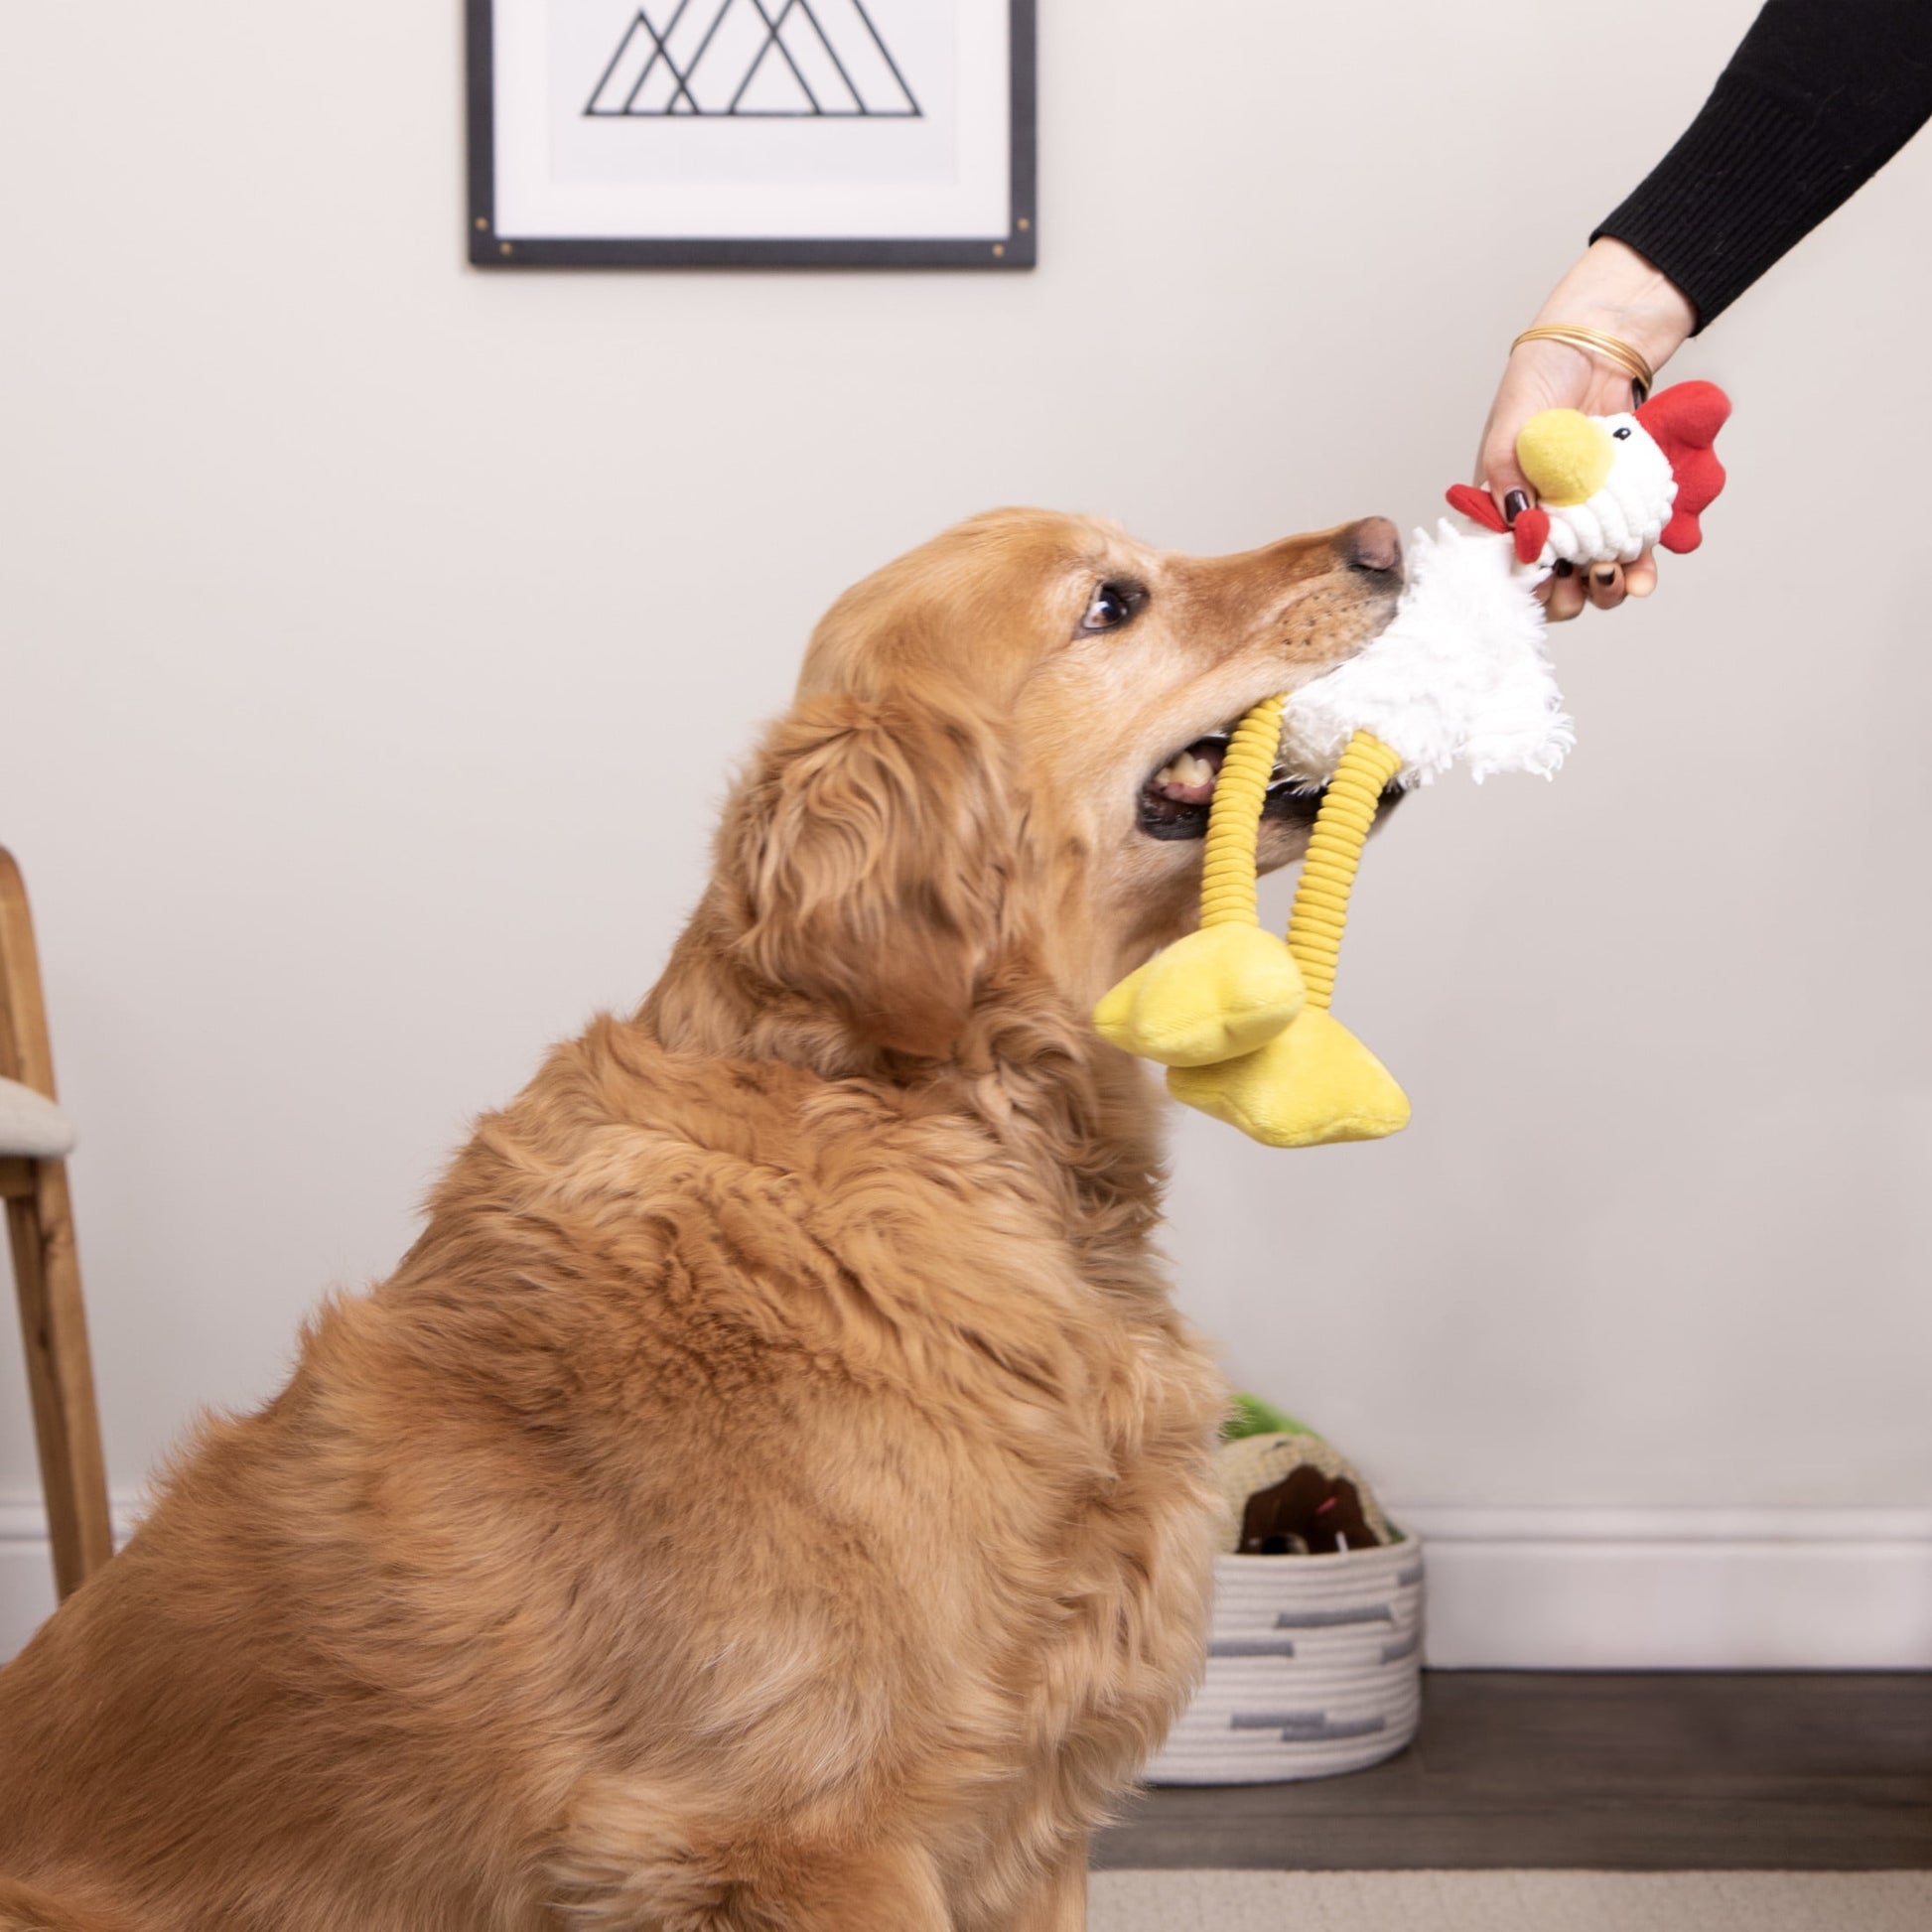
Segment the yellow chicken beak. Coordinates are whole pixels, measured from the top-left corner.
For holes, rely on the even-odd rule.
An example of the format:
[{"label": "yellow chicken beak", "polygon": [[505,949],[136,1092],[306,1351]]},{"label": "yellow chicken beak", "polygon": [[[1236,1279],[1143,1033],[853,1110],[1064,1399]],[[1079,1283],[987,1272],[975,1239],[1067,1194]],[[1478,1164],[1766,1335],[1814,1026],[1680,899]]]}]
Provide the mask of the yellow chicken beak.
[{"label": "yellow chicken beak", "polygon": [[1581,504],[1600,488],[1609,476],[1614,456],[1613,441],[1601,424],[1572,408],[1556,408],[1537,413],[1520,430],[1515,447],[1519,464],[1543,502],[1557,508]]}]

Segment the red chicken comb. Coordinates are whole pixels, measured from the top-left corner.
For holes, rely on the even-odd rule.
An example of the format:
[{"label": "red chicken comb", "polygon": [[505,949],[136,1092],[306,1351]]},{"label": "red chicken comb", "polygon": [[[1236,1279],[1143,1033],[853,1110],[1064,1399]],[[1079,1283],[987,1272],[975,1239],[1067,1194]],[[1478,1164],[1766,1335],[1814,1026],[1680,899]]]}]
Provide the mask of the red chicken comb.
[{"label": "red chicken comb", "polygon": [[1676,384],[1654,396],[1635,412],[1635,419],[1663,450],[1677,483],[1672,516],[1658,539],[1665,548],[1681,554],[1695,549],[1701,541],[1700,515],[1723,489],[1726,475],[1714,447],[1716,437],[1731,411],[1730,401],[1723,390],[1709,381],[1694,380]]}]

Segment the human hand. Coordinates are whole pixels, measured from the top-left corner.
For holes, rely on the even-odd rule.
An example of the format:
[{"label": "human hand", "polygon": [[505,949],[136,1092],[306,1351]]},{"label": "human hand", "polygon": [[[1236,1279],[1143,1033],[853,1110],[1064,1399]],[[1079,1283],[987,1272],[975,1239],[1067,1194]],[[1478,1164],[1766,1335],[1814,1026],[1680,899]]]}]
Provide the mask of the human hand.
[{"label": "human hand", "polygon": [[[1530,417],[1547,408],[1568,407],[1595,416],[1632,408],[1632,381],[1623,370],[1568,343],[1537,339],[1513,348],[1483,431],[1475,481],[1489,491],[1510,521],[1537,497],[1515,457],[1516,436]],[[1676,285],[1629,247],[1606,237],[1592,244],[1538,311],[1535,324],[1566,323],[1615,337],[1636,348],[1657,371],[1696,327],[1696,313]],[[1657,574],[1653,552],[1647,548],[1636,561],[1574,567],[1561,561],[1538,592],[1553,622],[1579,616],[1587,602],[1608,611],[1629,596],[1646,597],[1655,587]]]}]

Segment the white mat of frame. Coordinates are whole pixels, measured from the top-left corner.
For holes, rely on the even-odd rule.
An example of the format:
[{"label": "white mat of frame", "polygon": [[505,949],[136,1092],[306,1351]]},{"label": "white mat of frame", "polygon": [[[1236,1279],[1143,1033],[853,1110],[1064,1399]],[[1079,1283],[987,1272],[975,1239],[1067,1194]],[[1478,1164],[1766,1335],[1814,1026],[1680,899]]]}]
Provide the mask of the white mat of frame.
[{"label": "white mat of frame", "polygon": [[1091,1881],[1089,1932],[1925,1932],[1932,1924],[1932,1871],[1846,1873],[1712,1871],[1657,1873],[1508,1870],[1286,1873],[1224,1870],[1133,1871],[1096,1872]]}]

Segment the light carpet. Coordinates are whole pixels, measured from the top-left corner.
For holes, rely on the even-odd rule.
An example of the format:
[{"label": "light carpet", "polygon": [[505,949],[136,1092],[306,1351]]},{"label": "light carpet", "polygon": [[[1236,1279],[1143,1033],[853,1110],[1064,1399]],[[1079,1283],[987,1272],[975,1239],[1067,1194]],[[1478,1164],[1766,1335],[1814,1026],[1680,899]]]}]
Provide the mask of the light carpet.
[{"label": "light carpet", "polygon": [[1839,1873],[1735,1871],[1647,1873],[1511,1870],[1485,1871],[1293,1872],[1178,1870],[1101,1872],[1092,1877],[1088,1932],[1926,1932],[1932,1925],[1932,1871]]}]

